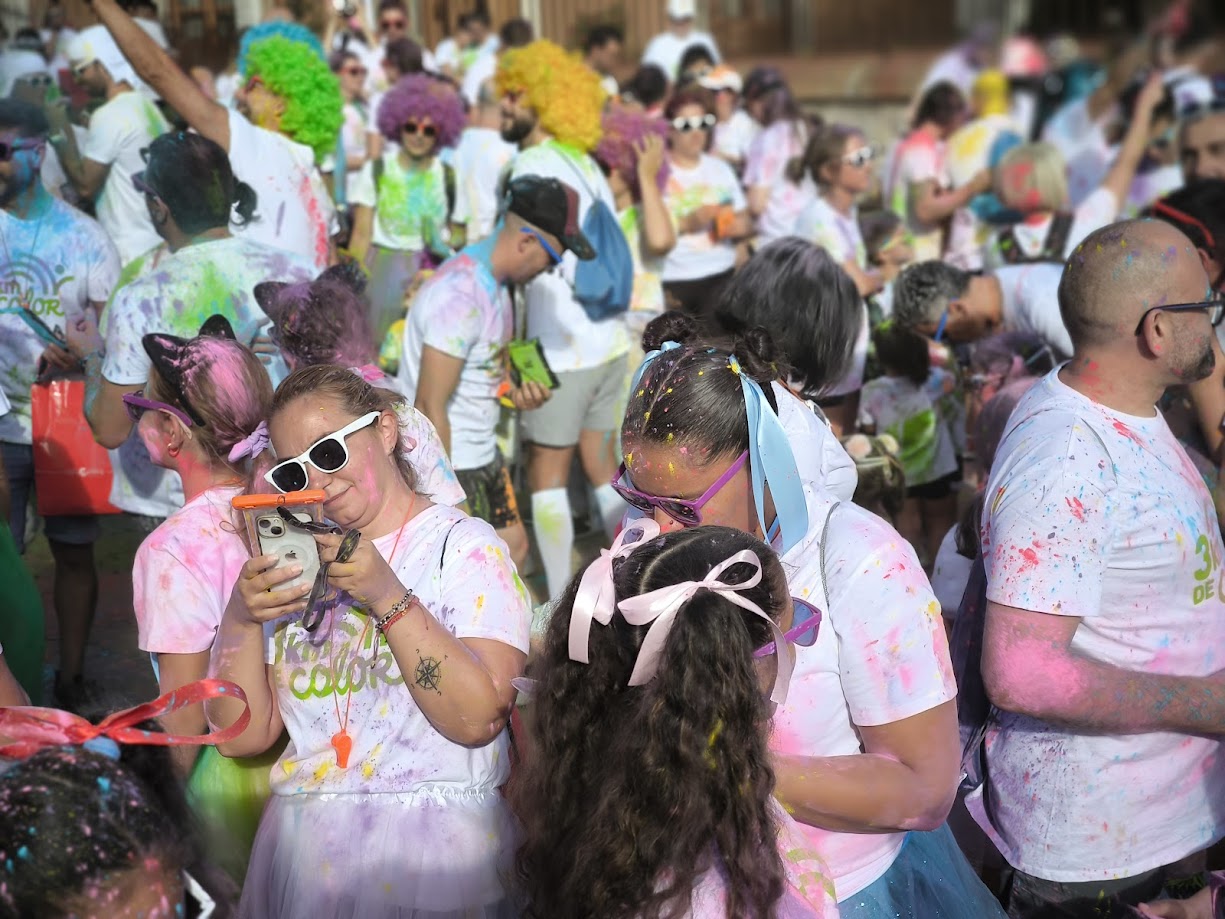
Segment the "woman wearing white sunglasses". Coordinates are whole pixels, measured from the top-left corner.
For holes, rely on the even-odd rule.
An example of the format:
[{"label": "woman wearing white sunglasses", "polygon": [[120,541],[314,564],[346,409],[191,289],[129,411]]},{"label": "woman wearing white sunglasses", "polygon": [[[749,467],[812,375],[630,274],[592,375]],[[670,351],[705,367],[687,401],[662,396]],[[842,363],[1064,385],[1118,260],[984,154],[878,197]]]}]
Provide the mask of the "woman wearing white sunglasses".
[{"label": "woman wearing white sunglasses", "polygon": [[664,291],[670,306],[696,316],[712,311],[735,268],[737,240],[750,236],[752,223],[746,199],[733,169],[725,161],[708,153],[716,120],[711,93],[696,86],[678,91],[669,102],[664,114],[669,125],[668,158],[670,169],[663,199],[678,229],[676,244],[666,257],[662,273]]},{"label": "woman wearing white sunglasses", "polygon": [[[285,728],[291,741],[272,773],[272,795],[256,840],[239,913],[250,917],[414,915],[493,917],[514,915],[502,886],[510,843],[510,817],[498,790],[509,774],[507,720],[528,647],[529,612],[526,596],[504,545],[487,523],[431,501],[416,490],[417,476],[404,458],[399,424],[388,394],[339,366],[319,365],[295,370],[277,390],[267,427],[278,462],[255,480],[282,491],[321,489],[325,518],[348,535],[315,533],[330,595],[303,621],[311,586],[283,588],[300,570],[273,568],[275,556],[254,557],[245,566],[223,621],[214,655],[215,672],[242,685],[252,706],[253,722],[240,738],[221,749],[228,756],[266,750]],[[231,724],[238,708],[219,703],[208,710],[214,724]]]}]

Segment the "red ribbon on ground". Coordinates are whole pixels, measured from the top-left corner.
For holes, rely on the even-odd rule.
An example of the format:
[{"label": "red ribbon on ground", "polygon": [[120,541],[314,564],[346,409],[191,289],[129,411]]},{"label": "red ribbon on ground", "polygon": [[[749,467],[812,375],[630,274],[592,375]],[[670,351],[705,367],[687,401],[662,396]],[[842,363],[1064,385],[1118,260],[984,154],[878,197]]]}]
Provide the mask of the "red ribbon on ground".
[{"label": "red ribbon on ground", "polygon": [[[0,708],[0,757],[26,758],[45,748],[63,745],[79,745],[104,736],[118,743],[170,746],[175,745],[217,745],[239,737],[250,723],[251,715],[245,692],[234,682],[216,679],[203,679],[182,686],[152,701],[111,714],[96,725],[77,715],[58,709],[31,706]],[[235,723],[223,731],[201,735],[174,735],[135,727],[141,723],[204,701],[222,697],[232,697],[244,703],[243,713]]]}]

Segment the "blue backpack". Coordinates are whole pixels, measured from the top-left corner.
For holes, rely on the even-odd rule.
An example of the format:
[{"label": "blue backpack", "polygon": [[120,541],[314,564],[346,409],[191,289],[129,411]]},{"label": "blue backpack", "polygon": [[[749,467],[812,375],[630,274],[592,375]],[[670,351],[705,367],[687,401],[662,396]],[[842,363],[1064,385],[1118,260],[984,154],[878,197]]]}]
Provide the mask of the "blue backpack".
[{"label": "blue backpack", "polygon": [[633,259],[624,233],[614,213],[592,188],[576,165],[563,155],[587,191],[593,202],[583,220],[581,229],[596,253],[596,257],[588,261],[578,260],[574,283],[575,296],[592,321],[599,321],[629,311],[634,279]]}]

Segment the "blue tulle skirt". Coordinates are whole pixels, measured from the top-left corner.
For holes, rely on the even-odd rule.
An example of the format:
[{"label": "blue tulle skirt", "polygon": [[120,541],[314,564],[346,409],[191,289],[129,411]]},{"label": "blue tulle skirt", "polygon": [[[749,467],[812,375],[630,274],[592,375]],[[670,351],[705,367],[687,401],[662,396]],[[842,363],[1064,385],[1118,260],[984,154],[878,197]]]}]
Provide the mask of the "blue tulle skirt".
[{"label": "blue tulle skirt", "polygon": [[930,832],[910,832],[890,869],[870,886],[838,904],[840,919],[982,919],[1006,919],[1006,913],[989,890],[975,874],[959,848],[949,828],[945,826]]}]

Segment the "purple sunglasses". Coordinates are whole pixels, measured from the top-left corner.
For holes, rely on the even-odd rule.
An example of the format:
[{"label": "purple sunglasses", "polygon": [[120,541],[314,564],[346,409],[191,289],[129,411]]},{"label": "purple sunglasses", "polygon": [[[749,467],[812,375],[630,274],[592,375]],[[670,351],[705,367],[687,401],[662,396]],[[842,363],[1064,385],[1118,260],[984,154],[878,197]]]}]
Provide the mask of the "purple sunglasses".
[{"label": "purple sunglasses", "polygon": [[[822,614],[820,610],[806,601],[792,596],[793,610],[793,626],[783,635],[785,642],[806,647],[810,647],[815,644],[822,619]],[[763,658],[775,653],[777,647],[773,641],[753,652],[753,658]]]},{"label": "purple sunglasses", "polygon": [[648,513],[657,508],[664,511],[668,516],[685,527],[699,526],[702,522],[701,508],[718,493],[745,464],[749,456],[747,449],[697,500],[690,500],[671,498],[662,498],[644,493],[622,482],[628,472],[624,461],[611,481],[612,488],[631,506]]},{"label": "purple sunglasses", "polygon": [[191,427],[195,424],[186,413],[175,407],[165,403],[148,399],[143,396],[143,390],[138,390],[133,393],[124,394],[122,399],[129,417],[134,424],[138,424],[143,414],[147,411],[164,411],[170,413],[183,422],[185,426]]}]

